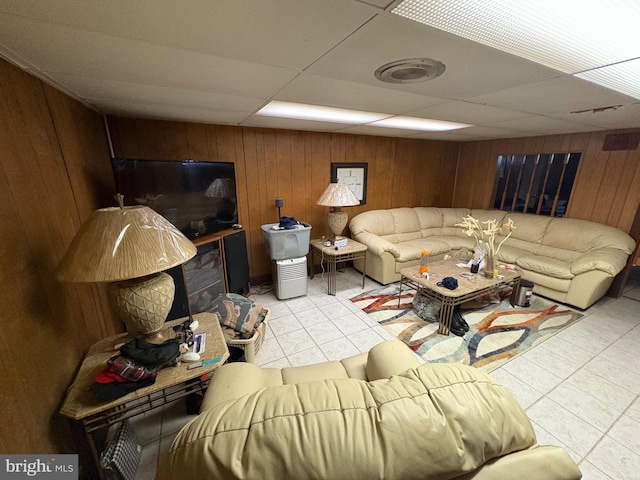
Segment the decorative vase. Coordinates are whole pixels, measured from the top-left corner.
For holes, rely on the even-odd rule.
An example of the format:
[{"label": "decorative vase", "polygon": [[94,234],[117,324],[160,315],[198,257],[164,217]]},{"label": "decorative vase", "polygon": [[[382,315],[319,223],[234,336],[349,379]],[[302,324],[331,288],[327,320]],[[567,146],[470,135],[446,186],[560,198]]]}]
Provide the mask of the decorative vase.
[{"label": "decorative vase", "polygon": [[485,253],[484,259],[485,263],[484,268],[484,274],[485,278],[487,278],[492,279],[494,275],[495,263],[495,259],[492,253]]}]

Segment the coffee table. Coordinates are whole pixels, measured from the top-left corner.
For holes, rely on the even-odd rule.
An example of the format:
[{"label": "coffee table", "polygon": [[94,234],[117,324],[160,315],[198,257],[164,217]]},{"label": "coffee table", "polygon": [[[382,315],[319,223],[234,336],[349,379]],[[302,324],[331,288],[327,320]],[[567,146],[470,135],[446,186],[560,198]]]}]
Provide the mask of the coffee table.
[{"label": "coffee table", "polygon": [[[472,280],[459,275],[463,273],[469,273],[469,268],[456,266],[459,260],[451,259],[429,262],[429,278],[424,278],[419,272],[419,266],[408,267],[401,270],[400,290],[398,304],[400,305],[403,284],[406,284],[430,299],[441,303],[438,333],[449,335],[455,307],[465,302],[508,286],[513,288],[510,300],[512,305],[514,305],[521,277],[519,272],[499,268],[499,276],[489,279],[480,274],[476,274]],[[458,286],[454,291],[437,285],[444,277],[454,277],[458,282]]]},{"label": "coffee table", "polygon": [[[62,416],[81,423],[87,438],[97,472],[102,480],[104,473],[100,467],[100,457],[94,433],[126,419],[178,400],[192,393],[205,390],[208,385],[211,373],[225,362],[230,356],[217,315],[205,312],[193,315],[193,319],[199,322],[196,332],[206,332],[205,351],[200,355],[203,361],[219,358],[215,363],[188,370],[188,364],[184,363],[178,366],[167,366],[160,370],[153,385],[139,389],[115,400],[101,403],[90,389],[96,373],[105,368],[107,359],[116,354],[113,346],[130,340],[126,333],[117,335],[103,339],[92,346],[84,359],[76,376],[68,391],[60,412]],[[187,317],[165,323],[165,327],[169,329],[184,322]]]}]

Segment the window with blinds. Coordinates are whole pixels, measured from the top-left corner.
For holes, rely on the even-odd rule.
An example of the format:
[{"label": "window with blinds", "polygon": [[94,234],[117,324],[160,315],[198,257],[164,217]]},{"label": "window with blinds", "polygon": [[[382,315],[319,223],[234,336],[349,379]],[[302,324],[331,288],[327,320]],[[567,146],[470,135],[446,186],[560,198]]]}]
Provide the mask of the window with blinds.
[{"label": "window with blinds", "polygon": [[567,206],[569,201],[581,154],[577,153],[560,153],[556,154],[502,155],[498,156],[497,174],[497,185],[493,208],[509,211],[529,213],[548,216],[563,217],[566,213]]}]

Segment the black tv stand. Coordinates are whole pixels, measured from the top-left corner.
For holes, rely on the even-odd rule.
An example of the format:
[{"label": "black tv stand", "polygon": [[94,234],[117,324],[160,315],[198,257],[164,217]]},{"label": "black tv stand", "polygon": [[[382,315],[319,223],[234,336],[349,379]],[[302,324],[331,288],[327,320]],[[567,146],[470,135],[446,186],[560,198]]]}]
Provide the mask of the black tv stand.
[{"label": "black tv stand", "polygon": [[203,234],[191,239],[198,249],[196,256],[184,264],[166,271],[173,277],[176,288],[173,306],[168,316],[167,321],[202,312],[206,312],[218,296],[225,293],[238,293],[244,295],[249,294],[249,267],[246,242],[246,232],[242,229],[227,229],[219,232]]}]

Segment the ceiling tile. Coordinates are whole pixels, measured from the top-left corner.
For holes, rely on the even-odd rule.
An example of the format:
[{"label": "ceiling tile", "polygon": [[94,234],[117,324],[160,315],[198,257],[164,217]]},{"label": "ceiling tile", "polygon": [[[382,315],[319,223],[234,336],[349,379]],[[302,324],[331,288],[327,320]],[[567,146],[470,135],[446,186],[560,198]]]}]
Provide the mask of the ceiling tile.
[{"label": "ceiling tile", "polygon": [[344,133],[366,135],[399,137],[409,137],[416,133],[416,130],[401,129],[377,127],[365,125],[362,125],[346,127],[343,125],[339,132]]},{"label": "ceiling tile", "polygon": [[558,134],[584,132],[591,130],[599,130],[595,127],[590,127],[586,125],[554,118],[542,116],[533,116],[501,122],[496,122],[486,125],[491,127],[506,128],[516,130],[525,131],[537,134]]},{"label": "ceiling tile", "polygon": [[524,111],[531,113],[544,114],[569,113],[573,111],[604,107],[612,105],[632,103],[636,101],[629,97],[577,78],[566,75],[560,77],[535,83],[512,88],[471,98],[468,100],[476,103],[480,103],[502,108]]},{"label": "ceiling tile", "polygon": [[235,112],[216,111],[204,108],[194,108],[175,106],[168,111],[165,105],[140,102],[107,100],[102,100],[101,103],[103,109],[103,113],[107,114],[138,118],[143,118],[184,121],[230,125],[238,125],[246,118],[246,114]]},{"label": "ceiling tile", "polygon": [[359,2],[340,0],[283,0],[264,2],[249,0],[154,0],[152,8],[149,3],[124,0],[113,0],[91,3],[90,9],[83,0],[25,1],[3,2],[0,11],[118,37],[206,54],[231,57],[266,64],[302,69],[320,57],[375,15],[376,9]]},{"label": "ceiling tile", "polygon": [[526,117],[530,116],[530,114],[462,101],[455,101],[435,106],[413,111],[409,113],[414,116],[457,122],[467,123],[477,125]]},{"label": "ceiling tile", "polygon": [[152,85],[190,88],[227,94],[268,98],[298,74],[293,70],[224,57],[217,57],[164,47],[149,48],[149,44],[114,37],[94,32],[81,32],[67,27],[47,25],[29,20],[9,21],[6,15],[0,15],[0,43],[7,43],[8,38],[20,38],[12,43],[23,58],[48,73],[69,73]]},{"label": "ceiling tile", "polygon": [[428,57],[443,62],[447,69],[442,76],[427,82],[388,86],[397,90],[450,99],[461,99],[511,87],[523,83],[529,83],[556,76],[557,72],[547,68],[400,17],[389,15],[375,18],[309,68],[310,72],[330,77],[379,86],[379,82],[374,76],[375,70],[384,64],[403,59]]},{"label": "ceiling tile", "polygon": [[640,102],[616,107],[591,110],[571,113],[555,114],[554,117],[587,125],[608,129],[640,128]]},{"label": "ceiling tile", "polygon": [[359,110],[393,114],[403,114],[416,108],[436,105],[448,102],[447,100],[400,91],[379,86],[373,86],[330,78],[307,73],[303,73],[295,79],[274,97],[278,100]]},{"label": "ceiling tile", "polygon": [[205,91],[184,89],[118,81],[109,79],[63,74],[53,74],[54,80],[77,92],[82,92],[82,98],[91,98],[94,103],[100,105],[102,100],[125,101],[136,101],[170,106],[179,105],[186,107],[209,108],[225,111],[236,111],[248,114],[255,112],[265,104],[264,99],[247,97],[235,95],[228,95]]}]

